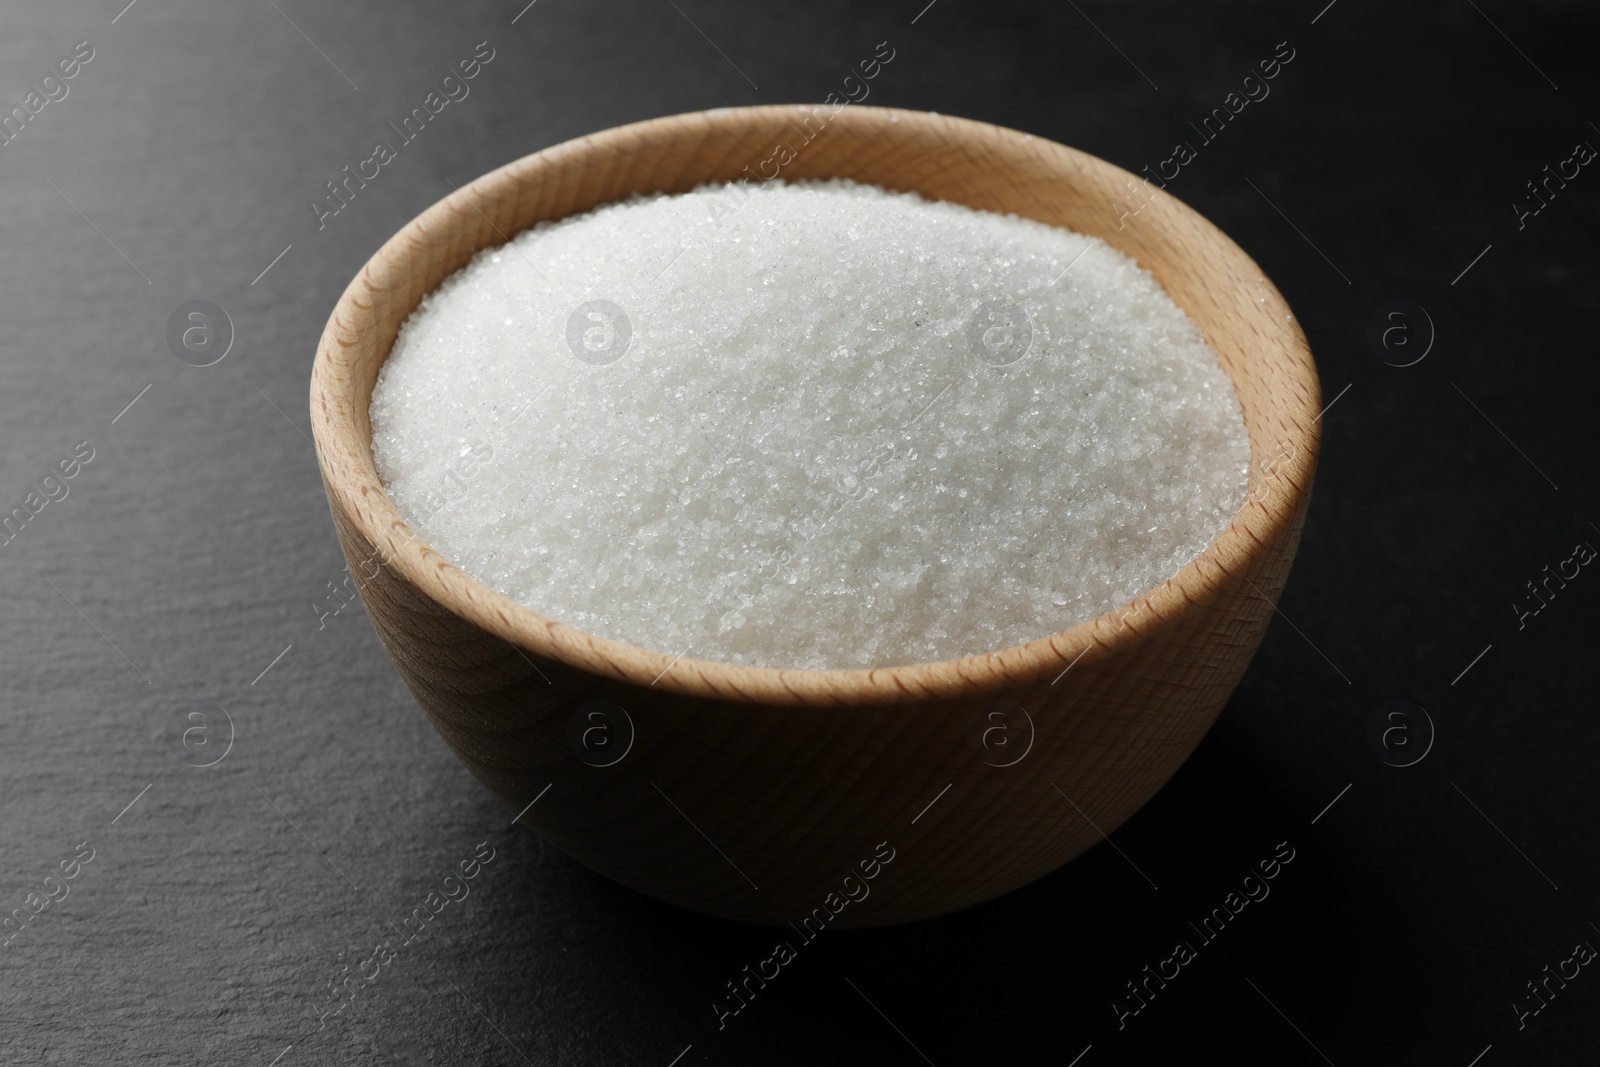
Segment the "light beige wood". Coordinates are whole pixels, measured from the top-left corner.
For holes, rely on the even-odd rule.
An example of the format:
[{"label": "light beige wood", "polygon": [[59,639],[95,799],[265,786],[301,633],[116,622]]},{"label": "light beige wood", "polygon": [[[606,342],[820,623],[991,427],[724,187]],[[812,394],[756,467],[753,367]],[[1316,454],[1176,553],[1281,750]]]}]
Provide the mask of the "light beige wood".
[{"label": "light beige wood", "polygon": [[[336,304],[320,343],[311,384],[312,423],[334,525],[376,630],[417,700],[468,768],[514,813],[540,797],[521,819],[590,868],[662,900],[723,917],[778,925],[821,908],[882,841],[894,850],[863,901],[844,905],[830,926],[866,926],[937,915],[997,896],[1050,872],[1115,830],[1163,785],[1195,747],[1237,685],[1269,622],[1299,540],[1318,449],[1319,380],[1303,334],[1278,291],[1234,243],[1184,204],[1097,158],[1015,130],[920,112],[820,105],[730,109],[651,120],[558,145],[487,174],[426,210],[375,253]],[[386,498],[371,455],[368,400],[399,326],[426,293],[480,250],[533,225],[644,191],[684,192],[702,182],[755,176],[782,144],[795,154],[780,170],[787,179],[838,177],[1029,217],[1103,238],[1147,267],[1204,332],[1238,389],[1253,453],[1249,500],[1224,533],[1178,575],[1130,605],[1064,632],[967,659],[878,670],[794,671],[728,666],[606,640],[537,614],[469,578],[419,539]],[[637,732],[630,754],[606,769],[580,762],[566,742],[569,717],[595,698],[626,708]],[[1035,727],[1031,751],[1013,766],[991,766],[969,741],[971,724],[995,701],[1027,710]]]}]

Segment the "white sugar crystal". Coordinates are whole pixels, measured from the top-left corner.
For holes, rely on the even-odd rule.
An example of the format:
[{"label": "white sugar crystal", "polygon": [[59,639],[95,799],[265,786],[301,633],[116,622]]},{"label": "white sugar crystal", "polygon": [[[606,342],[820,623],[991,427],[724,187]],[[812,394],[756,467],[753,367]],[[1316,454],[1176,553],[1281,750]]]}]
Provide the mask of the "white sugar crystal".
[{"label": "white sugar crystal", "polygon": [[401,330],[370,402],[376,465],[398,509],[429,543],[471,575],[541,613],[586,631],[674,655],[777,668],[851,668],[943,660],[996,650],[1066,629],[1154,589],[1220,534],[1244,500],[1250,451],[1235,390],[1195,326],[1141,267],[1100,240],[1034,222],[848,183],[771,183],[631,200],[530,230],[476,258],[427,297]]}]

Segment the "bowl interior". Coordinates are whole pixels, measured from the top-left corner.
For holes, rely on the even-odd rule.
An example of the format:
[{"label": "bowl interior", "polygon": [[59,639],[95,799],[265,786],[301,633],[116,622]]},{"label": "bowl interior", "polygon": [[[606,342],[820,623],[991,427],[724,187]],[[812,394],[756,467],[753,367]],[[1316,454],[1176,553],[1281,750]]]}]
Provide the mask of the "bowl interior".
[{"label": "bowl interior", "polygon": [[[1027,684],[1080,659],[1091,662],[1170,623],[1189,605],[1206,601],[1291,523],[1311,481],[1318,445],[1319,385],[1308,346],[1284,299],[1249,257],[1210,223],[1169,195],[1096,157],[1014,130],[922,112],[820,104],[715,110],[642,122],[557,145],[489,173],[431,207],[383,245],[343,294],[322,337],[312,381],[313,425],[325,482],[358,530],[407,581],[445,608],[529,652],[624,681],[702,696],[777,704],[891,703],[930,696],[974,696]],[[368,406],[376,378],[402,323],[424,296],[474,255],[543,220],[562,218],[639,192],[685,192],[707,181],[842,178],[1033,219],[1102,238],[1146,268],[1197,324],[1237,388],[1253,459],[1246,504],[1205,552],[1160,587],[1117,610],[1056,635],[959,660],[866,670],[814,671],[745,667],[684,658],[599,637],[546,618],[477,582],[436,553],[404,522],[384,492],[373,461]],[[1129,611],[1139,611],[1140,626],[1120,625]]]}]

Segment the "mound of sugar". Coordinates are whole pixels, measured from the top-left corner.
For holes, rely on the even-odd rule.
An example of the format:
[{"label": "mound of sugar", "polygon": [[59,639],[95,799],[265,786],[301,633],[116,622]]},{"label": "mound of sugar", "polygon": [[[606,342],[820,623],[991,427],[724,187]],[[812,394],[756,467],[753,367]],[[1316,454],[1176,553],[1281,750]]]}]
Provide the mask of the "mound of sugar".
[{"label": "mound of sugar", "polygon": [[943,660],[1000,649],[1057,632],[1125,603],[1170,577],[1220,534],[1244,500],[1250,450],[1234,388],[1191,321],[1135,262],[1099,240],[1043,224],[850,183],[768,183],[630,200],[530,230],[478,256],[426,298],[401,330],[370,402],[376,465],[399,511],[433,547],[480,581],[570,626],[676,656],[780,668],[854,668]]}]

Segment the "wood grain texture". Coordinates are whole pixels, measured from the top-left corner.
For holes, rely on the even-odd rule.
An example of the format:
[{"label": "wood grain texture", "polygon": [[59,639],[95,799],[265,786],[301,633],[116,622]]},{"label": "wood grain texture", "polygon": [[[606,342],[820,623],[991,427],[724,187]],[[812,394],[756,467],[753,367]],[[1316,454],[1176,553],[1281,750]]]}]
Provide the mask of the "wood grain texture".
[{"label": "wood grain texture", "polygon": [[[812,913],[885,840],[895,852],[864,900],[844,906],[831,926],[866,926],[933,916],[995,897],[1051,871],[1109,834],[1158,791],[1193,750],[1235,688],[1267,627],[1299,541],[1319,445],[1320,386],[1306,340],[1280,294],[1236,244],[1182,203],[1095,157],[1016,131],[943,116],[875,108],[783,105],[681,115],[619,128],[546,149],[486,175],[436,204],[386,242],[343,293],[320,340],[311,386],[312,424],[334,525],[374,626],[411,691],[459,758],[514,812],[540,797],[521,819],[591,868],[655,897],[710,914],[775,925]],[[563,217],[639,192],[683,192],[705,181],[750,178],[781,143],[796,152],[780,172],[787,179],[838,177],[1019,215],[1101,237],[1145,266],[1200,327],[1238,389],[1253,453],[1248,501],[1215,543],[1169,581],[1129,605],[1060,634],[968,659],[874,670],[788,671],[703,662],[596,637],[537,614],[471,579],[430,548],[404,522],[384,493],[371,456],[368,399],[400,325],[426,293],[478,251],[543,220]],[[627,758],[601,769],[579,760],[567,743],[568,720],[595,699],[626,709],[637,733]],[[971,742],[972,725],[994,704],[1026,710],[1033,724],[1032,749],[1012,766],[992,766]],[[1150,203],[1124,223],[1130,181]]]}]

